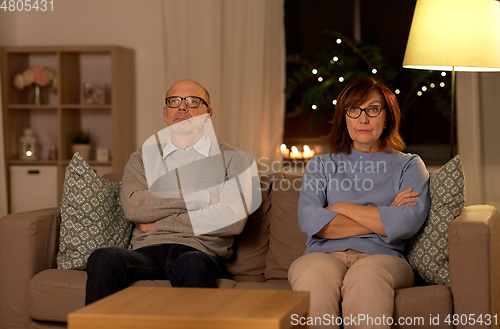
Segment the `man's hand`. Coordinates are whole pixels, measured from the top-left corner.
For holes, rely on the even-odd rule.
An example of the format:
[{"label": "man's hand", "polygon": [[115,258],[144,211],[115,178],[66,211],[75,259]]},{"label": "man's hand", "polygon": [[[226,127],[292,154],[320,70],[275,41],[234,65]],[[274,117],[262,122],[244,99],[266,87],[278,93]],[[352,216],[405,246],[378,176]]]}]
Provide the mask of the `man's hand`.
[{"label": "man's hand", "polygon": [[142,234],[147,233],[156,229],[156,222],[151,222],[153,223],[136,223],[137,228],[141,231]]},{"label": "man's hand", "polygon": [[218,194],[210,193],[210,204],[216,204],[220,202],[220,196]]}]

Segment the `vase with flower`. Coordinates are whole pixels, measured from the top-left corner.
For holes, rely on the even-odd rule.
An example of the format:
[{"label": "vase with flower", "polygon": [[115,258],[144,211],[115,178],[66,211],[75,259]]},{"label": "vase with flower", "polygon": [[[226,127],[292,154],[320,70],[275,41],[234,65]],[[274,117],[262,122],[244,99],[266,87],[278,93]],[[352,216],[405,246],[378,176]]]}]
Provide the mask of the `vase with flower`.
[{"label": "vase with flower", "polygon": [[30,101],[32,104],[39,105],[43,104],[47,101],[44,98],[44,90],[47,90],[49,88],[56,89],[57,85],[57,78],[55,73],[51,70],[45,67],[38,66],[34,66],[27,69],[21,73],[17,74],[14,79],[14,84],[17,89],[22,90],[27,87],[31,87],[31,94]]}]

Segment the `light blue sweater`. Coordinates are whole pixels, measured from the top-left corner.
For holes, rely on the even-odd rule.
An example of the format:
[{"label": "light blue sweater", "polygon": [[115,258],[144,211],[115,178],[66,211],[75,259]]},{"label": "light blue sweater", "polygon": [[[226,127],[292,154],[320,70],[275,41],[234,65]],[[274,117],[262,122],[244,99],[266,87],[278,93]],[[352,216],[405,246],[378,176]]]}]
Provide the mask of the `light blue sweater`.
[{"label": "light blue sweater", "polygon": [[[418,231],[426,219],[430,203],[430,197],[428,187],[428,173],[422,160],[417,155],[394,152],[364,153],[356,151],[353,147],[351,154],[340,153],[336,154],[331,153],[316,156],[310,160],[305,169],[298,206],[298,216],[301,229],[307,237],[307,247],[305,253],[343,251],[347,249],[353,249],[364,253],[393,255],[404,259],[406,241]],[[354,204],[377,207],[387,236],[382,236],[375,233],[340,239],[321,239],[313,236],[335,217],[339,213],[325,209],[328,205],[339,202],[346,202]],[[416,206],[391,207],[390,205],[398,193],[409,188],[420,193]]]}]

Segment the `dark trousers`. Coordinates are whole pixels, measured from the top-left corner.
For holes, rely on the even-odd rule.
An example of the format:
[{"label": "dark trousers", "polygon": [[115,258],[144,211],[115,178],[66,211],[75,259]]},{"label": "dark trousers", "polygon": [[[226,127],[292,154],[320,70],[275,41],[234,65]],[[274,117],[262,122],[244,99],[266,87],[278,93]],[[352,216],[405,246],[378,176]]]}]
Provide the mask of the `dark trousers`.
[{"label": "dark trousers", "polygon": [[85,305],[86,305],[126,288],[136,281],[141,280],[170,280],[172,287],[203,287],[216,288],[216,279],[222,275],[222,265],[219,259],[191,247],[177,244],[164,244],[144,247],[134,250],[129,250],[118,248],[104,248],[94,251],[89,257],[87,264],[87,277]]}]

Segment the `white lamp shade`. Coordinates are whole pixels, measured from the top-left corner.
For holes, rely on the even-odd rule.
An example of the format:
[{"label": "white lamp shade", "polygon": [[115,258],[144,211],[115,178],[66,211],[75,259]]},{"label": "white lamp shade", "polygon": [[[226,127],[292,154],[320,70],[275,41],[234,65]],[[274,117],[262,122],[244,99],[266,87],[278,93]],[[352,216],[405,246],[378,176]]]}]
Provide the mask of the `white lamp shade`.
[{"label": "white lamp shade", "polygon": [[418,0],[416,5],[403,63],[404,68],[452,71],[452,67],[457,71],[500,71],[500,5],[498,1],[488,0]]}]

